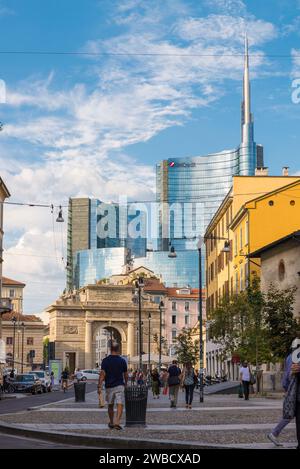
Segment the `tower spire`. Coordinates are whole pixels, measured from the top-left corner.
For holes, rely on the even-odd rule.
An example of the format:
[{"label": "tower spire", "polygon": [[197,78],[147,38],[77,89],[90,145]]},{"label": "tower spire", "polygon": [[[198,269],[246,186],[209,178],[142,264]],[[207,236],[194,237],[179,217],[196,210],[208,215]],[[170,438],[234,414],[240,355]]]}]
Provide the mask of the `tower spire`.
[{"label": "tower spire", "polygon": [[249,59],[248,44],[248,40],[247,33],[245,33],[245,42],[244,63],[244,80],[243,84],[244,106],[244,124],[250,124],[251,122],[251,104],[250,89],[249,68]]}]

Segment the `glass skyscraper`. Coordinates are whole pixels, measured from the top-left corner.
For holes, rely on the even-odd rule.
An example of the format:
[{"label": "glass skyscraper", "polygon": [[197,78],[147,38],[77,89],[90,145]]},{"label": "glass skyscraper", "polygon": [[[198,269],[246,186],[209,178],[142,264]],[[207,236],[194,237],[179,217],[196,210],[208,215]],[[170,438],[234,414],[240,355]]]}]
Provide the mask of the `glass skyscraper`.
[{"label": "glass skyscraper", "polygon": [[[137,214],[129,216],[118,204],[103,204],[99,200],[81,199],[71,199],[69,210],[68,255],[68,289],[79,286],[120,273],[124,264],[131,260],[134,268],[141,266],[149,268],[162,279],[166,286],[198,286],[198,256],[196,245],[198,236],[203,235],[211,219],[231,187],[233,175],[254,176],[256,167],[263,167],[263,146],[255,144],[251,108],[248,45],[246,40],[245,47],[245,60],[243,86],[243,97],[241,117],[241,144],[235,149],[202,156],[167,159],[157,164],[156,172],[157,232],[156,239],[152,239],[155,249],[147,250],[147,232],[136,238],[129,237],[128,226]],[[115,231],[111,237],[99,237],[99,225],[105,228],[105,220],[109,213],[115,213],[116,217]],[[177,258],[169,258],[168,253],[171,246],[176,249]]]},{"label": "glass skyscraper", "polygon": [[171,245],[178,251],[196,249],[196,239],[199,235],[203,235],[211,219],[224,198],[231,188],[233,175],[254,176],[256,167],[263,167],[263,147],[254,142],[253,119],[251,112],[249,70],[248,45],[246,39],[245,50],[245,59],[241,121],[241,144],[235,149],[203,156],[183,158],[170,158],[159,163],[156,168],[156,178],[157,184],[156,188],[157,200],[160,204],[159,219],[159,235],[158,250],[168,251]]}]

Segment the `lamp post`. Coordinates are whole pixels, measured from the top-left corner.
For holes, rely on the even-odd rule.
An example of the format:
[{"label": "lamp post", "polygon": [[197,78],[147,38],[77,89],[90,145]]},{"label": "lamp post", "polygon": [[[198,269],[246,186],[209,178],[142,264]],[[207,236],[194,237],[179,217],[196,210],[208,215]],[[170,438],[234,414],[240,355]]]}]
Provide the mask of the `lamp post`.
[{"label": "lamp post", "polygon": [[12,368],[12,372],[14,375],[14,370],[15,354],[15,340],[16,324],[17,320],[15,316],[12,318],[13,326],[13,355]]},{"label": "lamp post", "polygon": [[25,325],[23,321],[21,324],[22,330],[22,334],[21,351],[21,371],[23,374],[24,364],[24,341]]},{"label": "lamp post", "polygon": [[141,306],[142,289],[144,286],[144,282],[142,277],[139,277],[135,284],[138,291],[138,323],[139,343],[139,369],[142,370],[142,350],[143,346],[142,329],[142,310],[141,312],[142,304]]},{"label": "lamp post", "polygon": [[198,310],[199,318],[199,358],[200,380],[200,386],[199,390],[200,398],[200,403],[203,403],[204,399],[203,384],[203,321],[202,306],[203,308],[202,299],[202,262],[201,264],[202,258],[202,250],[203,238],[200,236],[197,245],[198,252],[199,272],[199,281],[198,288],[199,286],[198,306],[199,312]]},{"label": "lamp post", "polygon": [[159,306],[159,373],[161,370],[161,362],[162,340],[162,313],[164,306],[164,305],[163,301],[160,301]]},{"label": "lamp post", "polygon": [[148,371],[150,372],[151,353],[150,347],[151,345],[151,340],[150,342],[151,336],[151,314],[149,311],[148,318]]}]

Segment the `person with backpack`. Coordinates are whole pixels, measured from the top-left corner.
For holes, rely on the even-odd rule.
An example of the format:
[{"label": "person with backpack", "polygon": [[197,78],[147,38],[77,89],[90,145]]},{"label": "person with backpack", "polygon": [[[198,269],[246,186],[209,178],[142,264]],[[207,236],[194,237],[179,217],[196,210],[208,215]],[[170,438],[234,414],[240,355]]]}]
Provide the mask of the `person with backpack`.
[{"label": "person with backpack", "polygon": [[197,376],[193,367],[192,366],[191,362],[187,362],[184,367],[183,373],[182,376],[182,386],[184,387],[185,391],[185,396],[186,406],[187,410],[192,408],[193,395],[195,386],[197,382]]},{"label": "person with backpack", "polygon": [[293,353],[296,357],[300,357],[300,334],[297,334],[297,336],[293,341],[291,347],[290,352],[285,361],[284,373],[282,381],[282,385],[285,392],[285,396],[283,406],[283,417],[271,432],[267,434],[268,439],[273,442],[277,446],[282,446],[278,439],[279,436],[283,429],[296,417],[296,428],[298,444],[297,449],[300,449],[300,363],[295,363],[293,360]]},{"label": "person with backpack", "polygon": [[168,370],[168,379],[169,393],[171,404],[170,402],[170,407],[175,409],[177,405],[178,393],[180,387],[180,383],[181,369],[179,368],[176,360],[173,360],[171,365]]}]

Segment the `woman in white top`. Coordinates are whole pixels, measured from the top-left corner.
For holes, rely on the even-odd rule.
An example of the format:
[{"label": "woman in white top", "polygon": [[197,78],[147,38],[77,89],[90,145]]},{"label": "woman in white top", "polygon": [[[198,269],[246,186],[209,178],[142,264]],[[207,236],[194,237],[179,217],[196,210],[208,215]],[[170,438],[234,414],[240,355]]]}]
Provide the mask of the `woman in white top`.
[{"label": "woman in white top", "polygon": [[245,400],[249,400],[249,396],[250,376],[250,369],[247,361],[245,361],[242,364],[241,368],[240,366],[240,381],[243,387],[244,394],[245,398]]}]

